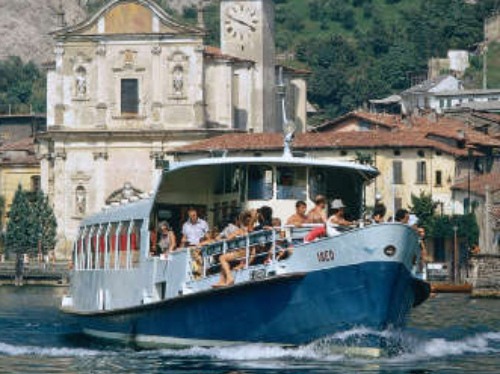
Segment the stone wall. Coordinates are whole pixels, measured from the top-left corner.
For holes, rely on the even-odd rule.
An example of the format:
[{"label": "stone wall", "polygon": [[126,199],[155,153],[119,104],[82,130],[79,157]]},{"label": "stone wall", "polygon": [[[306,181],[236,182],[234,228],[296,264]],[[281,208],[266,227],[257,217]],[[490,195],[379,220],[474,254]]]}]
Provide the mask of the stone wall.
[{"label": "stone wall", "polygon": [[486,254],[482,255],[476,255],[471,258],[472,272],[473,296],[478,297],[500,297],[500,255]]}]

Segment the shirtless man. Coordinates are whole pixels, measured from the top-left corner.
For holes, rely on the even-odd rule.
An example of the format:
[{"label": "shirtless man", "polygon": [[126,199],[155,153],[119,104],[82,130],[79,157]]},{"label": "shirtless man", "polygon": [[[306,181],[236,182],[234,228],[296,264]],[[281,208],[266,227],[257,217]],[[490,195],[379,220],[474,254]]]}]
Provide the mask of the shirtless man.
[{"label": "shirtless man", "polygon": [[323,224],[327,222],[327,215],[325,211],[326,205],[326,198],[322,195],[318,195],[315,199],[315,207],[308,212],[307,216],[306,223],[316,224],[321,223],[319,224]]},{"label": "shirtless man", "polygon": [[287,226],[291,226],[300,227],[306,222],[307,218],[306,212],[307,210],[307,206],[305,202],[303,201],[298,201],[295,206],[296,206],[296,213],[289,217],[286,223]]}]

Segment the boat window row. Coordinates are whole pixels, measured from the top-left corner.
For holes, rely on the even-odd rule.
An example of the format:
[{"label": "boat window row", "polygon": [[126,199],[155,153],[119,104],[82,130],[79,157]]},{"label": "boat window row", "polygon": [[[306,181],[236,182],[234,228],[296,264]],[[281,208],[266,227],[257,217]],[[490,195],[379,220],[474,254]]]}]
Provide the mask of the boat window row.
[{"label": "boat window row", "polygon": [[130,221],[116,222],[87,226],[81,228],[74,246],[74,252],[73,256],[75,270],[108,270],[131,269],[138,267],[140,256],[141,231],[143,224],[143,220],[134,220]]},{"label": "boat window row", "polygon": [[222,168],[217,183],[215,193],[217,195],[240,194],[240,201],[265,200],[271,200],[275,198],[279,200],[306,200],[308,196],[312,201],[318,194],[333,198],[340,195],[352,194],[354,199],[358,199],[360,184],[354,180],[355,174],[338,170],[333,173],[324,168],[318,167],[313,168],[284,166],[272,167],[265,165],[251,165],[247,167],[241,166],[229,165]]}]

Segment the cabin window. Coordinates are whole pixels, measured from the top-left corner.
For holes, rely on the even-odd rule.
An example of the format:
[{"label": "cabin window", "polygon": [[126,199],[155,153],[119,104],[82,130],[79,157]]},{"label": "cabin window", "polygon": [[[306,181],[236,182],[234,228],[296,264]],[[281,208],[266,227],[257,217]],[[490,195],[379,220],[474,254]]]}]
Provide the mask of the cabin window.
[{"label": "cabin window", "polygon": [[417,184],[425,184],[427,180],[426,177],[426,162],[424,161],[419,161],[421,162],[417,162]]},{"label": "cabin window", "polygon": [[319,195],[327,195],[327,190],[326,185],[327,179],[326,172],[321,169],[314,168],[310,170],[309,179],[309,187],[310,199],[314,201],[315,197]]},{"label": "cabin window", "polygon": [[109,268],[111,269],[116,268],[117,250],[116,232],[117,228],[117,224],[115,222],[111,227],[108,237],[108,241],[109,261]]},{"label": "cabin window", "polygon": [[237,166],[233,165],[225,165],[221,170],[221,174],[219,178],[217,178],[216,194],[230,194],[238,192],[243,179],[243,169]]},{"label": "cabin window", "polygon": [[123,116],[134,116],[138,115],[139,104],[138,89],[138,79],[121,79],[121,112]]},{"label": "cabin window", "polygon": [[251,165],[248,170],[248,200],[268,200],[272,199],[273,195],[273,172],[272,168],[267,166],[261,165]]},{"label": "cabin window", "polygon": [[294,200],[305,200],[306,196],[306,168],[278,167],[277,170],[277,198],[280,199],[285,200],[289,199]]},{"label": "cabin window", "polygon": [[403,184],[403,174],[402,161],[393,161],[393,183],[396,184]]},{"label": "cabin window", "polygon": [[119,268],[124,269],[127,267],[127,262],[126,264],[127,258],[128,238],[129,222],[123,222],[120,229],[120,234],[118,240],[119,265]]}]

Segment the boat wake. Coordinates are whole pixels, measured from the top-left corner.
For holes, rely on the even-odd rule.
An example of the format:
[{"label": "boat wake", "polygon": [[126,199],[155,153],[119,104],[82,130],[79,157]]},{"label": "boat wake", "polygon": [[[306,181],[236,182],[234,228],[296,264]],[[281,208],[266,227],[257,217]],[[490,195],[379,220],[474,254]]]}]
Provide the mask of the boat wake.
[{"label": "boat wake", "polygon": [[77,348],[70,348],[48,347],[24,346],[13,345],[0,342],[0,355],[9,356],[31,356],[54,357],[75,357],[96,356],[106,354],[102,351]]},{"label": "boat wake", "polygon": [[194,347],[183,349],[165,349],[132,351],[128,348],[117,348],[110,350],[86,349],[87,348],[19,346],[0,342],[0,356],[80,357],[101,356],[118,356],[126,350],[127,354],[138,357],[153,357],[165,359],[196,358],[212,360],[239,362],[245,365],[260,362],[310,362],[361,361],[369,360],[365,357],[342,353],[341,347],[346,348],[358,339],[363,339],[368,335],[383,338],[392,343],[391,347],[398,347],[398,351],[393,351],[391,355],[373,359],[369,361],[392,363],[419,361],[424,361],[430,358],[444,358],[472,354],[495,354],[500,353],[500,332],[490,332],[471,335],[458,340],[450,340],[443,338],[419,338],[408,332],[390,331],[377,332],[362,328],[358,328],[337,334],[305,346],[293,348],[287,348],[255,344],[227,347],[214,347],[210,348]]}]

